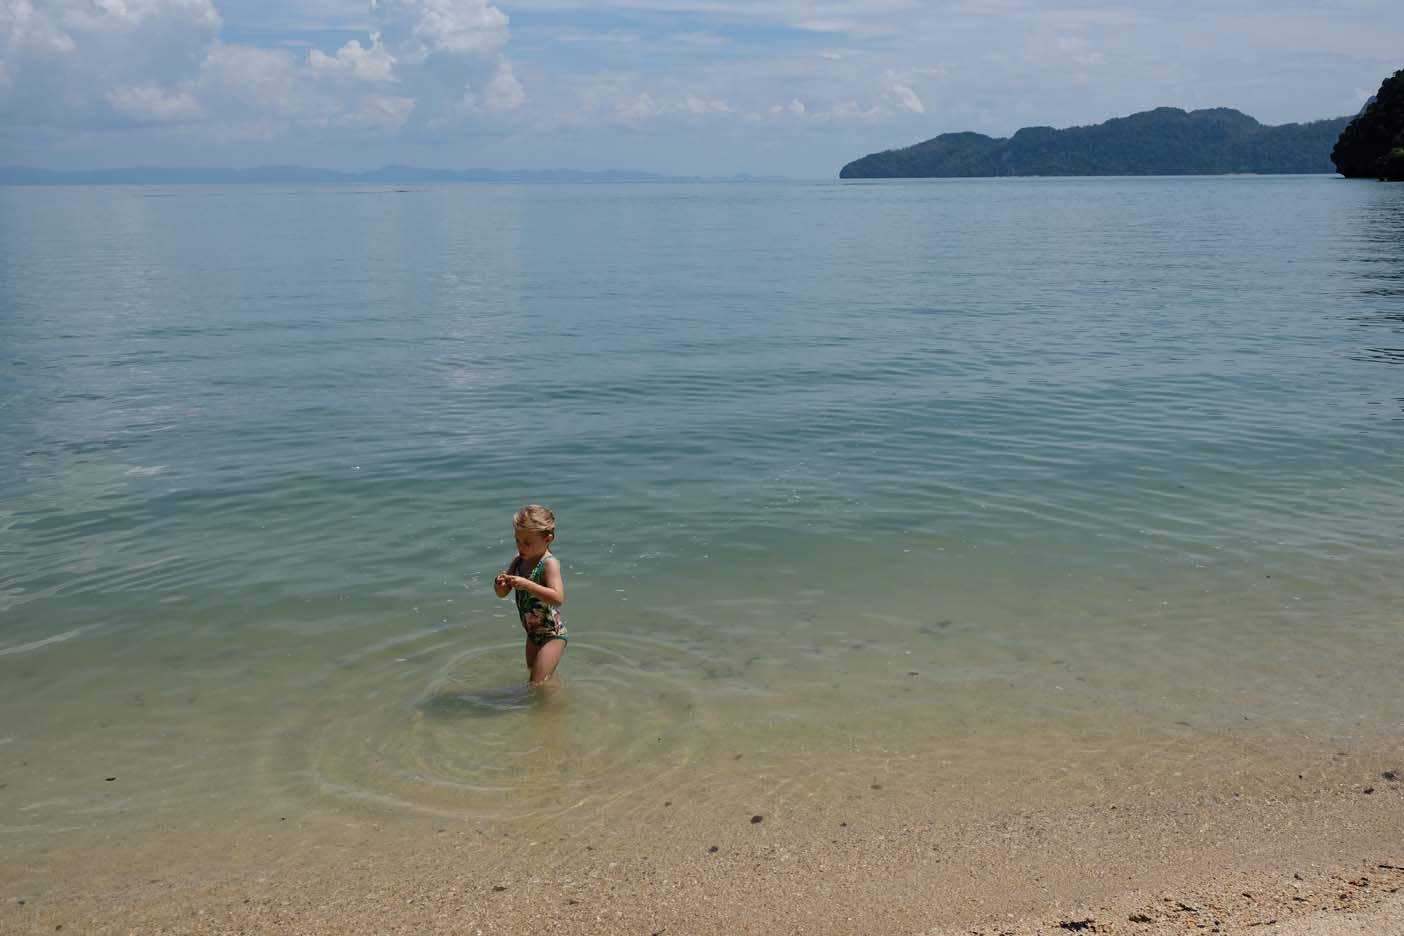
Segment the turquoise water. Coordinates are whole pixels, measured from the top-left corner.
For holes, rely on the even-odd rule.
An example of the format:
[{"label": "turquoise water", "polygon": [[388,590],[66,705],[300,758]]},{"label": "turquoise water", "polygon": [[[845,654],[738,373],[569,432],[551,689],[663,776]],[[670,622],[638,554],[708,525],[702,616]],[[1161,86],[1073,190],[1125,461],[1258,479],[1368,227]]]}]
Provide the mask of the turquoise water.
[{"label": "turquoise water", "polygon": [[[933,790],[1037,774],[1102,789],[1195,771],[1242,774],[1285,748],[1398,752],[1404,495],[1404,187],[1293,177],[748,184],[0,189],[0,825],[16,868],[96,853],[116,832],[154,851],[170,846],[150,817],[199,816],[211,842],[260,806],[496,820],[569,816],[584,825],[665,789],[750,804],[805,789],[869,789],[884,770]],[[523,692],[520,629],[489,583],[512,554],[510,513],[528,500],[556,509],[572,636],[557,694],[544,705]],[[1067,778],[1068,753],[1098,757]]]}]

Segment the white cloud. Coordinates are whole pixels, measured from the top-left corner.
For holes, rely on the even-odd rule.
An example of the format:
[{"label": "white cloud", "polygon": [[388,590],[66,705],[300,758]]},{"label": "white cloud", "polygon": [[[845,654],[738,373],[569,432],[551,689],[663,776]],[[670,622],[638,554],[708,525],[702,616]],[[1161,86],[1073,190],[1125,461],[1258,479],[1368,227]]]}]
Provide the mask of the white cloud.
[{"label": "white cloud", "polygon": [[394,70],[395,60],[380,42],[374,40],[368,48],[355,40],[348,42],[338,50],[335,56],[329,56],[314,47],[308,54],[308,65],[314,74],[325,77],[350,78],[361,81],[396,81]]},{"label": "white cloud", "polygon": [[637,121],[657,116],[663,112],[650,95],[646,93],[641,93],[630,100],[620,102],[615,105],[615,112],[623,119],[627,121]]},{"label": "white cloud", "polygon": [[492,56],[502,51],[509,40],[509,17],[486,0],[371,0],[372,17],[379,37],[399,62],[418,65],[436,53],[476,56]]},{"label": "white cloud", "polygon": [[681,108],[691,114],[698,115],[726,113],[731,109],[724,101],[713,99],[706,99],[695,94],[688,94],[685,98]]},{"label": "white cloud", "polygon": [[489,112],[500,114],[518,109],[528,98],[504,52],[510,37],[508,16],[487,0],[371,0],[373,46],[382,47],[394,65],[394,73],[401,91],[416,102],[406,126],[412,132],[424,131],[439,139]]},{"label": "white cloud", "polygon": [[142,86],[117,89],[108,93],[107,99],[118,113],[138,122],[174,122],[191,120],[201,115],[200,105],[188,91],[168,92],[153,84],[147,84]]},{"label": "white cloud", "polygon": [[701,117],[736,119],[755,118],[756,114],[713,94],[702,91],[682,91],[664,82],[664,87],[640,86],[639,75],[629,72],[595,74],[575,84],[570,91],[578,105],[572,110],[544,110],[533,115],[533,127],[541,133],[558,127],[589,128],[639,124],[646,121],[692,122]]},{"label": "white cloud", "polygon": [[306,40],[289,37],[269,48],[220,41],[224,19],[209,0],[0,0],[0,120],[13,125],[48,125],[76,130],[180,123],[198,128],[203,138],[223,141],[251,137],[267,139],[326,130],[349,131],[430,129],[442,133],[471,119],[515,111],[528,97],[504,52],[510,37],[508,16],[487,0],[363,0],[370,17],[366,39],[347,41],[334,51],[306,47]]},{"label": "white cloud", "polygon": [[313,109],[304,96],[309,85],[300,81],[299,60],[291,51],[284,49],[266,49],[218,43],[210,50],[203,63],[199,83],[200,94],[224,119],[269,118],[285,119]]},{"label": "white cloud", "polygon": [[[1004,135],[1021,126],[1085,124],[1163,104],[1236,106],[1270,123],[1348,113],[1396,66],[1404,8],[1377,0],[1349,6],[1243,4],[1190,10],[1139,0],[1077,6],[1025,0],[864,0],[557,0],[0,0],[0,160],[73,162],[119,152],[159,161],[168,144],[259,137],[268,159],[281,159],[276,144],[297,144],[297,158],[346,162],[348,136],[378,144],[375,157],[411,161],[473,136],[474,152],[509,162],[613,160],[668,171],[692,161],[741,170],[809,172],[901,138],[908,132],[970,129]],[[258,35],[258,49],[235,37]],[[442,149],[446,162],[462,151]]]},{"label": "white cloud", "polygon": [[925,106],[919,97],[908,83],[898,77],[895,73],[889,71],[883,76],[888,86],[884,98],[894,103],[899,107],[916,114],[925,114]]},{"label": "white cloud", "polygon": [[332,56],[318,68],[285,49],[259,49],[245,46],[218,44],[207,55],[196,90],[207,111],[219,114],[210,132],[220,139],[274,138],[306,131],[392,132],[402,127],[411,117],[417,104],[412,96],[384,94],[385,82],[375,81],[349,84],[324,81],[328,68],[349,79],[356,77],[349,66],[341,73]]},{"label": "white cloud", "polygon": [[[222,23],[222,19],[213,4],[207,0],[92,0],[88,2],[73,2],[69,0],[55,0],[45,5],[51,8],[63,8],[62,22],[67,26],[81,30],[112,28],[116,22],[139,24],[149,21],[169,22],[176,13],[176,18],[199,22],[206,27],[218,29]],[[20,6],[30,6],[29,0],[19,0]]]},{"label": "white cloud", "polygon": [[324,126],[337,129],[364,131],[394,131],[403,126],[409,119],[416,105],[414,98],[388,95],[370,95],[358,101],[354,107],[335,107],[324,113]]},{"label": "white cloud", "polygon": [[891,86],[890,93],[900,106],[914,113],[920,114],[925,112],[925,108],[919,97],[909,86],[898,83]]},{"label": "white cloud", "polygon": [[490,109],[498,111],[512,110],[521,106],[526,100],[525,91],[515,77],[511,65],[502,60],[487,87],[487,102]]},{"label": "white cloud", "polygon": [[807,119],[819,124],[837,124],[858,122],[865,123],[873,123],[892,117],[892,111],[889,107],[876,105],[864,108],[857,101],[844,100],[835,103],[825,110],[810,110]]},{"label": "white cloud", "polygon": [[194,114],[199,108],[179,87],[197,75],[204,52],[216,41],[223,20],[209,0],[55,0],[36,5],[30,0],[5,0],[0,3],[0,70],[8,74],[9,83],[0,83],[0,91],[10,90],[0,101],[0,112],[26,122],[66,124],[129,120],[146,121],[180,119]]},{"label": "white cloud", "polygon": [[0,28],[4,28],[5,42],[5,59],[10,60],[24,53],[68,55],[76,50],[76,43],[59,25],[56,17],[36,10],[28,0],[13,0],[0,5]]}]

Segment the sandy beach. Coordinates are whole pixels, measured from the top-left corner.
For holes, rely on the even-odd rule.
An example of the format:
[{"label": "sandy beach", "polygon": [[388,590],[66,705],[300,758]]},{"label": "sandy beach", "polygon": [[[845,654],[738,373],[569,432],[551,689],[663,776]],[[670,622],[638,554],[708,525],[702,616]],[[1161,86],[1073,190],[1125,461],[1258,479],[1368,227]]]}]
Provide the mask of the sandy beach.
[{"label": "sandy beach", "polygon": [[1285,776],[1245,793],[1209,784],[1196,789],[1123,791],[1101,802],[1041,807],[1039,784],[1030,784],[1025,805],[991,810],[933,795],[874,789],[870,797],[843,803],[791,803],[768,813],[722,815],[711,802],[637,803],[589,831],[561,823],[474,824],[448,819],[339,816],[339,838],[285,816],[250,817],[246,838],[224,865],[207,853],[198,865],[152,854],[122,855],[120,846],[101,862],[51,854],[50,859],[69,874],[10,875],[1,927],[5,933],[396,934],[667,934],[748,933],[1024,936],[1073,932],[1154,936],[1187,932],[1289,936],[1390,936],[1404,931],[1404,783],[1370,757],[1339,762],[1328,784]]}]

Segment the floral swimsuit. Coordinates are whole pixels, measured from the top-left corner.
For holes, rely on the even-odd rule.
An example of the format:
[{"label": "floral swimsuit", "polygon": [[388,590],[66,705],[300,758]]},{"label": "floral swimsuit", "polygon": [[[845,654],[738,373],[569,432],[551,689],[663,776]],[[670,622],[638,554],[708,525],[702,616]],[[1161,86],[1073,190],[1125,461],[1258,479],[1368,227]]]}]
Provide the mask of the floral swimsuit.
[{"label": "floral swimsuit", "polygon": [[[553,639],[568,640],[566,627],[557,607],[550,605],[526,590],[518,589],[513,593],[521,622],[531,643],[540,648]],[[545,558],[550,553],[543,555],[527,578],[534,583],[541,584]],[[519,567],[521,556],[513,558],[507,574],[520,574]]]}]

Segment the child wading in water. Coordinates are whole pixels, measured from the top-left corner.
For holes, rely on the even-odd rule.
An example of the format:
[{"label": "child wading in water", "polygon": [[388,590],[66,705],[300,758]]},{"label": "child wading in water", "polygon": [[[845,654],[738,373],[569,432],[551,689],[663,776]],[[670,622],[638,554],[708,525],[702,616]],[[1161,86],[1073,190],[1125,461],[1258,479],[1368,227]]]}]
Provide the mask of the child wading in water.
[{"label": "child wading in water", "polygon": [[493,587],[498,598],[505,598],[510,591],[515,591],[515,600],[522,625],[526,632],[525,655],[532,685],[541,685],[551,678],[566,647],[567,631],[558,609],[565,599],[559,560],[548,551],[555,534],[555,517],[551,510],[539,505],[529,505],[516,512],[513,520],[517,553],[505,571],[496,577]]}]

